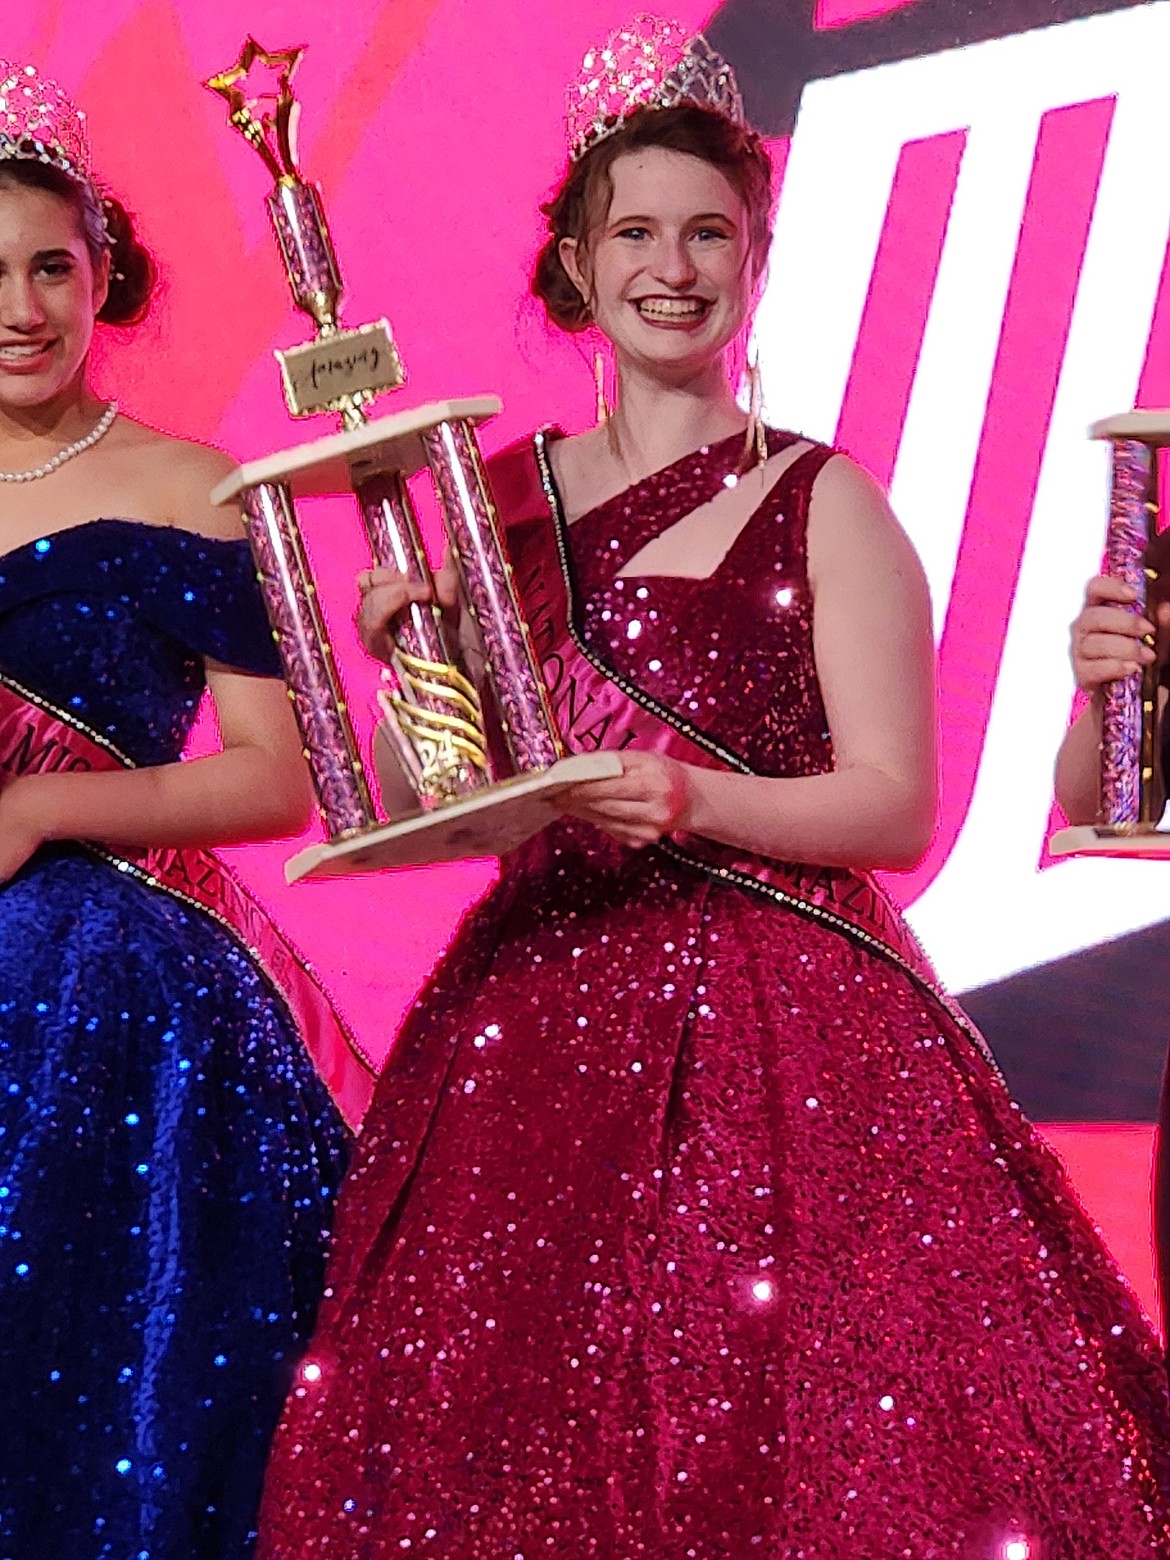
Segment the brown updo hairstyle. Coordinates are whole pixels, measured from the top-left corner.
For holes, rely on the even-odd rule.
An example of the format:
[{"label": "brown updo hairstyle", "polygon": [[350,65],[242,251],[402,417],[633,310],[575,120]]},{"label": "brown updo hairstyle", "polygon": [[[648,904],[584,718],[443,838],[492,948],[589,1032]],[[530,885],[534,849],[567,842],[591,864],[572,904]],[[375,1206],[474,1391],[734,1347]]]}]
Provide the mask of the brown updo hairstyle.
[{"label": "brown updo hairstyle", "polygon": [[108,253],[110,264],[108,295],[96,318],[101,323],[116,326],[131,326],[140,323],[147,314],[158,274],[153,257],[135,236],[132,218],[120,202],[111,196],[99,194],[91,183],[75,180],[54,166],[32,159],[12,158],[0,160],[0,187],[7,185],[46,191],[58,197],[72,208],[95,270]]},{"label": "brown updo hairstyle", "polygon": [[771,237],[772,163],[759,135],[711,108],[685,103],[669,108],[637,108],[612,132],[571,165],[558,191],[541,209],[547,219],[549,236],[537,259],[531,282],[531,293],[544,304],[550,322],[570,333],[580,333],[591,325],[591,309],[568,275],[558,249],[564,238],[575,239],[581,254],[587,257],[589,236],[608,209],[613,193],[611,170],[615,160],[627,153],[658,147],[696,157],[720,170],[743,199],[749,223],[749,250],[754,278],[763,270]]}]

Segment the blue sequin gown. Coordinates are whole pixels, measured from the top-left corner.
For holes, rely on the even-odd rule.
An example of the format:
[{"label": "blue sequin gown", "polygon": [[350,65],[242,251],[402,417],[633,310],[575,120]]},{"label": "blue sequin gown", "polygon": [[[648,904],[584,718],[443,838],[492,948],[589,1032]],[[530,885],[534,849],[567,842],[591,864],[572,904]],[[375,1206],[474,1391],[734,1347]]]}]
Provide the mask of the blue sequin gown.
[{"label": "blue sequin gown", "polygon": [[[332,1205],[346,1157],[346,1133],[281,1000],[239,944],[209,917],[76,846],[41,850],[0,895],[0,1560],[238,1560],[251,1552],[266,1449],[297,1355],[313,1324]],[[279,672],[245,543],[214,541],[178,530],[108,519],[56,534],[0,557],[0,671],[112,740],[141,766],[178,758],[203,693],[203,656],[264,676]]]}]

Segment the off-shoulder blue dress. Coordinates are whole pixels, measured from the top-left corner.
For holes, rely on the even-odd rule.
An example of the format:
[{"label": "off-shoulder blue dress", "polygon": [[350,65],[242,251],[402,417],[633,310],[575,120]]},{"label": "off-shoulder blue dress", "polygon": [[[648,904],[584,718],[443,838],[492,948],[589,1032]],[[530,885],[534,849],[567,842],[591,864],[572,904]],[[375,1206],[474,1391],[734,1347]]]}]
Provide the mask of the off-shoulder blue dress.
[{"label": "off-shoulder blue dress", "polygon": [[[346,1156],[347,1134],[281,998],[241,944],[212,917],[77,845],[42,849],[0,894],[0,1560],[237,1560],[250,1554],[267,1445],[301,1348],[312,1328],[333,1204]],[[204,656],[260,676],[280,674],[246,546],[131,521],[101,520],[49,536],[0,557],[0,673],[106,738],[141,766],[178,759],[204,690]]]}]

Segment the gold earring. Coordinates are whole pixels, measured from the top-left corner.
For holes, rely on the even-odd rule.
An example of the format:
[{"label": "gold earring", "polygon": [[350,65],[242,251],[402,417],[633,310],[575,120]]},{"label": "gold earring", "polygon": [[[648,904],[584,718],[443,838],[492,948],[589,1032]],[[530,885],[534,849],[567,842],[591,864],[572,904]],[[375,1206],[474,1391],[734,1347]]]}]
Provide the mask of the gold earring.
[{"label": "gold earring", "polygon": [[598,427],[607,424],[612,413],[606,391],[606,359],[602,349],[596,348],[594,354],[594,376],[596,396],[596,419]]},{"label": "gold earring", "polygon": [[749,390],[749,419],[746,432],[743,458],[746,466],[753,458],[758,467],[763,467],[768,458],[767,430],[762,418],[762,381],[758,361],[758,348],[753,348],[753,354],[747,366],[747,374]]}]

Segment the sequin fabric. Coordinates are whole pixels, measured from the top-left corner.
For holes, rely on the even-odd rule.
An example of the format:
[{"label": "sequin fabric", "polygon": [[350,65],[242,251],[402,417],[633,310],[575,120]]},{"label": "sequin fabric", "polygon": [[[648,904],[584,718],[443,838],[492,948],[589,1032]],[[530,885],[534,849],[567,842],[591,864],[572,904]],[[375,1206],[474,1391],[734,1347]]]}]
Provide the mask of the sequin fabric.
[{"label": "sequin fabric", "polygon": [[[832,451],[817,446],[798,456],[733,543],[710,582],[627,572],[650,540],[725,489],[726,467],[734,462],[734,443],[719,461],[703,451],[640,484],[635,503],[627,492],[582,517],[571,529],[571,558],[581,637],[615,674],[641,688],[700,731],[730,745],[759,774],[796,776],[825,772],[832,764],[831,742],[812,655],[812,605],[803,558],[811,483]],[[714,619],[678,627],[692,617],[700,584],[720,593],[722,610]],[[768,443],[773,456],[796,440],[774,433]],[[782,682],[785,698],[775,697]]]},{"label": "sequin fabric", "polygon": [[[909,975],[839,932],[721,882],[677,870],[656,851],[628,852],[578,823],[561,822],[507,864],[499,884],[466,922],[410,1015],[379,1087],[342,1200],[322,1319],[277,1434],[261,1526],[264,1560],[433,1556],[448,1560],[742,1560],[757,1553],[772,1560],[1099,1560],[1164,1554],[1165,1392],[1158,1346],[1051,1157],[1011,1101],[973,1038]],[[614,581],[621,559],[707,497],[737,454],[729,444],[690,457],[571,527],[573,560],[595,649],[718,735],[773,773],[813,772],[831,762],[812,661],[802,522],[822,452],[802,458],[711,581]],[[535,496],[514,533],[551,521]],[[516,499],[516,470],[496,464],[497,492]]]},{"label": "sequin fabric", "polygon": [[[240,1560],[252,1553],[264,1459],[281,1402],[314,1317],[332,1205],[347,1153],[346,1135],[281,1003],[235,940],[207,916],[73,846],[42,850],[0,893],[0,1319],[0,1558],[10,1560]],[[103,521],[50,536],[0,558],[0,669],[149,765],[177,759],[203,690],[203,655],[267,676],[277,670],[246,546],[123,521]]]}]

